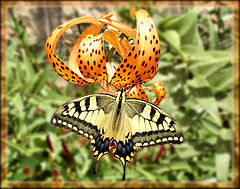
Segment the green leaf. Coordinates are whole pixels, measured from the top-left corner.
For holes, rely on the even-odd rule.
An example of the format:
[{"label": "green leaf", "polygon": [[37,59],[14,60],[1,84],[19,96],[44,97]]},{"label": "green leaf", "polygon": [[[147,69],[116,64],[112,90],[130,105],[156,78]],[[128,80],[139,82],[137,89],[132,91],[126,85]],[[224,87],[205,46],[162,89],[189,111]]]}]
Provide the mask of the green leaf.
[{"label": "green leaf", "polygon": [[167,30],[163,32],[162,35],[163,36],[164,36],[171,45],[174,46],[175,49],[179,49],[181,45],[181,43],[179,35],[175,30]]},{"label": "green leaf", "polygon": [[181,162],[178,162],[170,164],[170,169],[173,170],[185,170],[189,172],[191,171],[191,167],[190,166],[187,162],[183,161],[179,161]]},{"label": "green leaf", "polygon": [[140,172],[142,174],[146,177],[151,181],[155,182],[157,178],[156,179],[156,175],[152,174],[152,173],[147,171],[142,168],[140,167],[142,166],[136,166],[136,171]]},{"label": "green leaf", "polygon": [[23,146],[19,143],[15,143],[18,141],[14,140],[10,141],[12,140],[8,140],[7,142],[8,146],[20,152],[21,153],[26,155],[26,156],[30,155],[25,152],[27,152],[27,148]]},{"label": "green leaf", "polygon": [[209,49],[217,49],[218,47],[219,40],[218,39],[218,35],[216,31],[212,22],[211,18],[208,16],[207,23],[208,21],[209,31]]},{"label": "green leaf", "polygon": [[221,125],[221,121],[218,109],[218,104],[212,93],[211,88],[209,84],[206,79],[199,75],[196,75],[196,78],[188,82],[188,84],[192,90],[193,95],[195,95],[196,99],[195,99],[198,104],[209,114],[218,125]]},{"label": "green leaf", "polygon": [[230,155],[227,153],[219,153],[215,155],[216,162],[215,160],[216,164],[216,173],[217,181],[227,181],[228,176],[229,172],[230,162]]},{"label": "green leaf", "polygon": [[193,157],[198,155],[199,154],[201,153],[195,149],[194,148],[194,147],[189,145],[188,143],[183,143],[185,144],[181,144],[181,146],[180,146],[175,150],[177,151],[180,158],[183,159]]},{"label": "green leaf", "polygon": [[[181,50],[178,46],[180,46],[180,40],[177,38],[179,38],[176,32],[173,31],[175,30],[167,30],[166,33],[162,32],[159,32],[160,39],[163,39],[167,44],[168,42],[169,46],[173,48],[179,55],[182,59],[184,61],[188,60],[187,59],[187,57]],[[175,45],[175,41],[171,38],[173,37],[177,40],[176,43]]]},{"label": "green leaf", "polygon": [[225,91],[227,89],[232,88],[233,83],[233,79],[232,74],[233,76],[233,70],[232,66],[228,66],[230,67],[227,67],[218,71],[211,75],[207,78],[209,82],[209,84],[213,87],[215,91]]},{"label": "green leaf", "polygon": [[46,67],[39,75],[37,81],[34,83],[34,87],[32,92],[36,94],[40,92],[42,89],[45,83],[48,79],[48,76],[51,74],[52,70],[50,67]]},{"label": "green leaf", "polygon": [[191,10],[186,13],[182,15],[174,17],[172,17],[166,21],[161,23],[161,29],[164,31],[171,29],[171,30],[175,30],[179,33],[182,45],[183,44],[192,44],[197,46],[201,48],[203,47],[197,28],[197,11],[193,10]]},{"label": "green leaf", "polygon": [[25,74],[26,80],[28,80],[32,78],[32,77],[35,73],[33,66],[34,65],[30,62],[29,58],[24,50],[22,50],[21,54],[22,52],[23,61],[23,65],[22,65],[26,75]]}]

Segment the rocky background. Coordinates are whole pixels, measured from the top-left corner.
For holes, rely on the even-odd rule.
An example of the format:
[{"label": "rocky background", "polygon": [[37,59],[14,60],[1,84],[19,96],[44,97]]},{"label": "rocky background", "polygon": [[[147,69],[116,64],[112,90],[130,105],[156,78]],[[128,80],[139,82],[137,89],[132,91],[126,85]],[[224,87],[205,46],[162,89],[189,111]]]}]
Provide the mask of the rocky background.
[{"label": "rocky background", "polygon": [[[97,17],[109,12],[113,12],[119,7],[113,6],[76,6],[78,7],[70,6],[53,6],[49,7],[27,6],[17,6],[12,9],[18,21],[21,21],[26,27],[30,45],[36,45],[38,53],[44,49],[45,42],[50,33],[58,26],[65,22],[78,17],[87,16]],[[76,27],[73,27],[63,34],[63,39],[61,36],[60,44],[64,41],[65,48],[67,44],[69,48],[73,45],[71,44],[78,38],[79,34]],[[168,9],[164,14],[166,17],[170,15],[180,13],[183,7],[168,7]],[[8,45],[11,41],[11,39],[15,38],[16,32],[12,31],[10,27],[7,27],[7,37]],[[158,7],[157,10],[159,13],[166,9],[166,7]],[[7,22],[13,22],[8,12],[7,18]],[[113,18],[119,19],[117,14],[114,14]],[[83,31],[85,27],[83,23],[81,25]]]}]

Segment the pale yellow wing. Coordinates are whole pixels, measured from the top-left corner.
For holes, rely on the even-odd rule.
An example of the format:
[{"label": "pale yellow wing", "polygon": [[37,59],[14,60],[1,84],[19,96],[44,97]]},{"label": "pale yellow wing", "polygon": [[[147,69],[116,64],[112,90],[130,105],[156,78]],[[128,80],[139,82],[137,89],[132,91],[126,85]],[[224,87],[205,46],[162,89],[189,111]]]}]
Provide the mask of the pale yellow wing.
[{"label": "pale yellow wing", "polygon": [[158,145],[166,143],[182,143],[184,138],[182,130],[175,120],[165,112],[157,106],[147,102],[141,100],[135,99],[127,99],[126,104],[126,109],[127,115],[126,119],[130,119],[131,134],[131,138],[135,147],[145,147],[154,145]]},{"label": "pale yellow wing", "polygon": [[115,97],[105,94],[94,94],[96,95],[91,95],[70,101],[62,105],[54,114],[52,118],[51,123],[55,126],[60,127],[64,127],[64,128],[83,136],[91,140],[93,147],[94,156],[97,156],[98,159],[103,155],[109,152],[109,143],[111,138],[112,138],[110,130],[112,122],[113,122],[112,117],[112,112],[114,105],[115,101]]}]

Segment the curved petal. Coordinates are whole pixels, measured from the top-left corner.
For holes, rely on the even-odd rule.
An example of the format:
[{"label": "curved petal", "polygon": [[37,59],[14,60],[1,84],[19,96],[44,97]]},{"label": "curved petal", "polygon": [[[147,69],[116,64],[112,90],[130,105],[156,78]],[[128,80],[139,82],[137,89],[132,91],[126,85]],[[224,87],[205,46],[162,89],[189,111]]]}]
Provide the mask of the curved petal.
[{"label": "curved petal", "polygon": [[[108,81],[111,79],[107,79],[109,80],[102,80],[101,84],[101,88],[99,92],[102,93],[110,94],[116,96],[117,94],[116,90],[113,85],[110,85]],[[116,69],[117,65],[113,62],[107,62],[106,65],[109,78],[111,78],[113,75]]]},{"label": "curved petal", "polygon": [[[94,36],[98,35],[98,34],[102,28],[105,24],[106,23],[101,23],[100,25],[92,24],[88,27],[84,31],[81,35],[77,40],[72,48],[70,53],[68,62],[68,66],[72,69],[78,74],[80,74],[78,67],[78,65],[77,60],[79,47],[80,43],[84,37],[85,38],[87,35],[92,34]],[[114,13],[109,13],[105,15],[100,18],[110,18],[113,14]]]},{"label": "curved petal", "polygon": [[107,65],[107,72],[109,77],[108,78],[108,82],[109,82],[114,74],[116,69],[118,65],[116,63],[112,62],[107,62],[106,67]]},{"label": "curved petal", "polygon": [[155,105],[157,105],[164,99],[165,95],[165,89],[163,83],[159,81],[159,82],[153,84],[154,86],[152,89],[152,91],[154,91],[156,95],[156,98],[154,102],[152,103]]},{"label": "curved petal", "polygon": [[82,17],[80,18],[74,19],[63,24],[57,28],[51,33],[46,42],[45,50],[48,57],[48,59],[50,63],[57,73],[66,80],[71,82],[77,85],[82,85],[90,83],[83,78],[82,78],[78,75],[62,61],[61,61],[59,57],[56,56],[55,52],[57,43],[62,34],[69,28],[75,25],[82,23],[92,23],[98,26],[99,24],[96,18],[90,17]]},{"label": "curved petal", "polygon": [[107,81],[107,75],[106,60],[104,50],[103,39],[101,35],[100,35],[93,37],[93,35],[87,35],[81,42],[79,48],[78,59],[77,57],[78,66],[80,73],[86,78],[90,78],[94,80],[95,82],[93,83],[98,83],[102,81],[105,78]]},{"label": "curved petal", "polygon": [[144,90],[140,85],[137,85],[131,89],[128,94],[128,98],[135,98],[149,102],[149,100]]},{"label": "curved petal", "polygon": [[130,27],[129,26],[117,21],[109,19],[98,19],[98,21],[102,22],[115,28],[127,35],[131,37],[132,39],[136,39],[136,31]]},{"label": "curved petal", "polygon": [[158,82],[153,84],[154,87],[152,88],[143,88],[139,85],[137,85],[130,90],[128,94],[128,98],[135,98],[149,102],[149,98],[147,96],[145,92],[145,90],[151,90],[156,94],[156,98],[154,102],[150,102],[154,104],[154,105],[158,105],[165,97],[165,90],[164,86],[162,82]]},{"label": "curved petal", "polygon": [[52,53],[53,54],[49,54],[50,59],[51,57],[51,62],[50,62],[52,66],[59,75],[64,79],[75,84],[80,86],[82,85],[89,84],[89,81],[88,81],[83,78],[82,78],[73,71],[63,62],[54,54]]},{"label": "curved petal", "polygon": [[145,10],[140,10],[136,12],[137,28],[137,34],[135,42],[132,48],[126,57],[124,57],[117,69],[110,83],[116,86],[115,87],[119,89],[122,87],[128,89],[136,85],[141,84],[148,81],[154,77],[157,72],[158,68],[158,62],[160,55],[160,42],[158,37],[156,28],[154,26],[153,22],[148,14]]},{"label": "curved petal", "polygon": [[129,46],[131,46],[129,42],[125,38],[120,41],[119,42],[119,37],[121,34],[120,32],[110,29],[109,29],[105,31],[103,35],[105,41],[112,45],[114,47],[121,57],[125,57],[130,49],[129,50]]}]

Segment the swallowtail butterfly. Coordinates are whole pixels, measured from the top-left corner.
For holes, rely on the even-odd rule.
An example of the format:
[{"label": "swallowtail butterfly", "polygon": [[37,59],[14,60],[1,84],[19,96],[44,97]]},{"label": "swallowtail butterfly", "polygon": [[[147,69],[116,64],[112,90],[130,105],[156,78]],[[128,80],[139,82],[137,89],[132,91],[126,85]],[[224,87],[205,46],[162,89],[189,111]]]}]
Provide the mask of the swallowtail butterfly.
[{"label": "swallowtail butterfly", "polygon": [[124,89],[121,89],[118,93],[117,97],[107,94],[97,94],[85,96],[68,102],[62,105],[53,115],[51,122],[54,126],[63,127],[71,131],[90,139],[93,146],[93,153],[97,160],[97,162],[104,155],[110,152],[114,154],[115,157],[119,159],[123,166],[123,175],[122,179],[125,180],[125,172],[126,162],[129,162],[138,147],[146,147],[168,143],[178,144],[183,142],[184,138],[182,130],[173,118],[171,117],[157,106],[147,102],[138,99],[126,98]]}]

